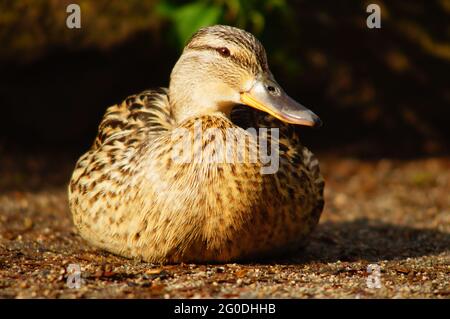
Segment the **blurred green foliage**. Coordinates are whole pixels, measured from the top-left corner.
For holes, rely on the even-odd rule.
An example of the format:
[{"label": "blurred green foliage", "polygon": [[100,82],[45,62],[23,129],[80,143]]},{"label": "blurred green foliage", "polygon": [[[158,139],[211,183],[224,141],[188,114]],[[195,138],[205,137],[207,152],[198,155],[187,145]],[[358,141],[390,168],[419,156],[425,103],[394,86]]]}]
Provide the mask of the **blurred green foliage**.
[{"label": "blurred green foliage", "polygon": [[161,0],[156,7],[156,12],[170,24],[167,41],[180,52],[188,40],[199,28],[211,25],[220,24],[232,25],[246,30],[256,35],[263,43],[269,53],[269,58],[272,65],[282,70],[285,76],[292,78],[301,71],[301,63],[293,56],[292,46],[279,42],[279,34],[270,34],[275,30],[290,30],[290,36],[293,38],[297,36],[293,13],[295,9],[290,6],[286,0],[199,0],[193,1]]},{"label": "blurred green foliage", "polygon": [[156,7],[158,13],[170,21],[173,27],[173,35],[175,38],[179,49],[183,48],[190,36],[200,28],[210,25],[219,24],[230,24],[250,31],[259,36],[264,29],[266,23],[274,13],[280,14],[286,18],[289,12],[289,6],[285,0],[209,0],[185,1],[163,0]]}]

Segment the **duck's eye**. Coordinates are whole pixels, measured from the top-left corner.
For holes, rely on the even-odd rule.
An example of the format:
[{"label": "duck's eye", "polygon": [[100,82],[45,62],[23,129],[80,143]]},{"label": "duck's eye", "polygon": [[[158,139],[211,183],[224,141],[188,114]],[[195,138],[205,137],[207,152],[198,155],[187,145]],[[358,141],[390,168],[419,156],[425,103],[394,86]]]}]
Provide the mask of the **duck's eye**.
[{"label": "duck's eye", "polygon": [[218,48],[217,51],[224,57],[228,57],[230,56],[230,52],[228,48],[224,47],[220,47],[222,48]]}]

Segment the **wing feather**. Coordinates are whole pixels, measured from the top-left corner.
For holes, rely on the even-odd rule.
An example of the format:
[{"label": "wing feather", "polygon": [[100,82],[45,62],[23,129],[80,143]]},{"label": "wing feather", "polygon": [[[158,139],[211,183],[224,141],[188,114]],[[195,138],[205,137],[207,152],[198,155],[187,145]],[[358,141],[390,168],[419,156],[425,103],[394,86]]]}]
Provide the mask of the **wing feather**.
[{"label": "wing feather", "polygon": [[99,126],[97,135],[94,143],[91,149],[97,149],[104,145],[113,143],[117,140],[130,143],[143,137],[148,137],[154,135],[158,135],[162,132],[168,131],[172,128],[174,123],[172,117],[166,88],[147,90],[140,93],[127,97],[122,103],[111,106],[107,109]]}]

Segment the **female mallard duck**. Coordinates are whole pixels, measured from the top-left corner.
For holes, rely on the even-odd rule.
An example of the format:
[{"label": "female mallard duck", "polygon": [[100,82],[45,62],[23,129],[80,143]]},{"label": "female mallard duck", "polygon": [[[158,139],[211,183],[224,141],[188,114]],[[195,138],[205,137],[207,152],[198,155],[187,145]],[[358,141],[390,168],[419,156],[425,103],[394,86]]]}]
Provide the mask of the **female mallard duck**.
[{"label": "female mallard duck", "polygon": [[[264,48],[250,33],[230,26],[213,26],[201,29],[190,39],[172,72],[168,89],[150,90],[129,97],[120,104],[109,107],[100,125],[97,137],[90,150],[78,160],[69,187],[69,200],[74,222],[82,237],[94,245],[119,255],[162,263],[191,262],[222,262],[266,256],[298,248],[317,224],[323,208],[323,182],[317,161],[309,150],[302,146],[291,124],[317,126],[321,122],[316,115],[290,98],[276,82],[269,69]],[[248,156],[255,148],[261,152],[263,148],[259,141],[272,145],[270,157],[278,164],[272,172],[264,173],[268,158]],[[194,147],[180,151],[197,158],[173,156],[184,136],[194,140]],[[225,144],[232,160],[217,160],[217,155],[222,153]],[[239,143],[222,143],[226,134]],[[248,128],[261,129],[259,138]]]}]

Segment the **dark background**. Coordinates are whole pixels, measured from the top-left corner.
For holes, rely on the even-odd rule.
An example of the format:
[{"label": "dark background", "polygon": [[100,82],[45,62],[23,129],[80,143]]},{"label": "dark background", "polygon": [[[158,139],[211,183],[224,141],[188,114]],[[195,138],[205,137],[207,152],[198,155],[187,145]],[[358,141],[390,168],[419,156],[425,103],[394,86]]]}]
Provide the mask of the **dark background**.
[{"label": "dark background", "polygon": [[[254,33],[265,45],[273,73],[289,94],[319,114],[326,126],[318,130],[300,128],[306,144],[316,152],[330,152],[342,155],[377,159],[385,156],[407,158],[448,154],[450,102],[450,1],[273,1],[78,1],[81,7],[81,29],[67,29],[66,24],[66,6],[74,1],[4,1],[0,3],[0,104],[1,108],[0,154],[27,153],[64,153],[75,159],[88,148],[95,135],[97,126],[106,107],[119,102],[127,96],[148,88],[168,85],[170,70],[176,61],[187,38],[201,25],[223,23],[242,27]],[[366,7],[371,2],[381,6],[382,29],[369,29],[366,25]]]},{"label": "dark background", "polygon": [[[447,127],[450,115],[450,0],[321,1],[247,0],[144,1],[140,0],[0,0],[0,298],[340,298],[448,298],[450,294],[449,252],[450,242],[450,131]],[[82,239],[73,224],[68,203],[67,186],[76,161],[91,145],[105,108],[147,88],[168,85],[169,75],[187,38],[201,26],[222,23],[245,28],[257,36],[266,48],[273,74],[289,94],[318,114],[326,124],[320,129],[300,128],[303,142],[317,155],[325,182],[325,207],[318,226],[305,248],[284,259],[217,265],[187,264],[160,266],[128,260],[97,249]],[[69,264],[80,264],[85,282],[80,290],[66,286]],[[81,29],[67,29],[66,5],[77,2],[81,7]],[[370,2],[381,6],[381,29],[368,29],[366,7]],[[368,266],[374,263],[381,267],[381,290],[367,287]]]}]

